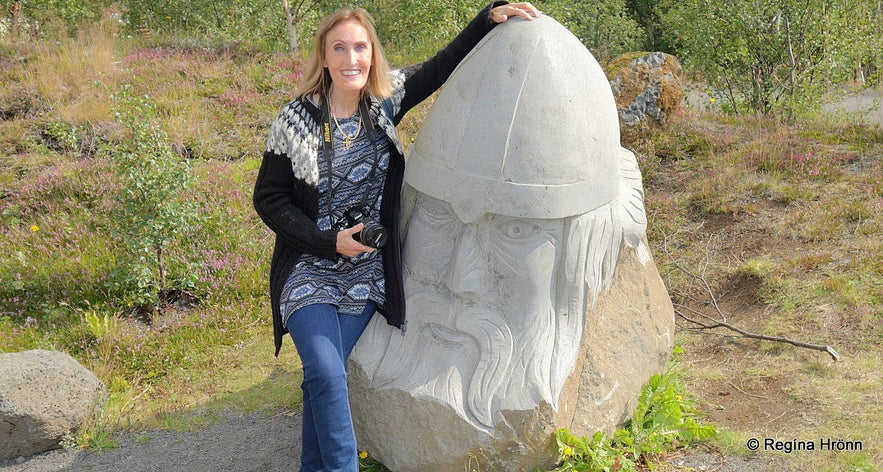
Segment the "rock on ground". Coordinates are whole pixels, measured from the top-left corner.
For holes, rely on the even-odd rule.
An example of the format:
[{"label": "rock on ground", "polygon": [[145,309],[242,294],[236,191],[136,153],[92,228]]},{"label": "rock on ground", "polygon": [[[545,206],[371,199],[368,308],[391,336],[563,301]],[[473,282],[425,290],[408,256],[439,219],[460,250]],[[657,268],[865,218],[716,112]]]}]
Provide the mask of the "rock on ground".
[{"label": "rock on ground", "polygon": [[106,392],[102,382],[70,356],[62,352],[43,350],[31,350],[22,352],[0,354],[0,461],[23,455],[33,454],[60,447],[60,442],[65,433],[79,430],[93,413],[102,407]]},{"label": "rock on ground", "polygon": [[651,53],[629,53],[614,59],[606,68],[612,90],[616,101],[624,142],[631,142],[638,135],[651,128],[664,126],[668,118],[683,103],[685,95],[685,80],[682,66],[676,57],[662,52]]}]

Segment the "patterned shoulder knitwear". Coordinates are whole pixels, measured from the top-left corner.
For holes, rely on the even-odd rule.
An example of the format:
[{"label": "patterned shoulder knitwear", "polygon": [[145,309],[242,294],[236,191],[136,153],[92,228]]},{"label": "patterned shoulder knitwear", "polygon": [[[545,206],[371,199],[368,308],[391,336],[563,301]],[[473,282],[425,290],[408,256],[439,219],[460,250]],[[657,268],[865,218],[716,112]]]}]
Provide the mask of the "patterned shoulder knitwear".
[{"label": "patterned shoulder knitwear", "polygon": [[[335,230],[319,228],[319,156],[321,148],[320,135],[322,112],[311,100],[299,97],[286,104],[270,128],[265,150],[253,193],[254,206],[261,219],[276,235],[270,270],[270,295],[273,314],[275,354],[279,354],[286,329],[282,322],[282,292],[294,266],[304,254],[333,263],[338,261]],[[385,140],[389,154],[380,204],[379,222],[386,228],[390,238],[381,253],[385,302],[378,310],[392,326],[405,329],[405,315],[399,220],[401,189],[405,164],[403,152],[395,128],[407,112],[441,87],[459,63],[496,24],[489,17],[489,9],[508,2],[495,1],[483,9],[450,44],[422,64],[391,72],[393,94],[386,99],[370,98],[368,123],[374,126],[379,137]]]}]

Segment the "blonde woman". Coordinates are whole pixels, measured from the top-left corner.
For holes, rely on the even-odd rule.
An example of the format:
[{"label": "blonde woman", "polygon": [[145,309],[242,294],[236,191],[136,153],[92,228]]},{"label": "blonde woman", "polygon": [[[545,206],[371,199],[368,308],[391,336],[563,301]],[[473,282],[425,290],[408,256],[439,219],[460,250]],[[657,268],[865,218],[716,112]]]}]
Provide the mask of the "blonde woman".
[{"label": "blonde woman", "polygon": [[348,400],[346,362],[351,351],[376,310],[392,325],[404,329],[405,319],[399,215],[399,202],[405,161],[395,127],[406,113],[438,89],[470,50],[496,25],[516,16],[530,21],[541,13],[529,3],[494,2],[483,9],[448,46],[424,63],[390,72],[370,16],[364,9],[342,9],[325,18],[318,29],[303,83],[272,125],[254,191],[254,207],[264,222],[276,235],[270,278],[276,356],[286,332],[291,336],[303,365],[303,418],[301,471],[358,471],[357,449]]}]

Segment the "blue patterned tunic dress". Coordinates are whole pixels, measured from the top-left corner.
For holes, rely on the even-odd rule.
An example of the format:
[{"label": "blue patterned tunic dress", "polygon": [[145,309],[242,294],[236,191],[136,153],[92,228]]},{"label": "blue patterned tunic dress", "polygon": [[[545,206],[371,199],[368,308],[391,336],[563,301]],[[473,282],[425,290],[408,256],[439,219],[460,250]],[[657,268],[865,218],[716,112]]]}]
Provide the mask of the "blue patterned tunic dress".
[{"label": "blue patterned tunic dress", "polygon": [[[319,205],[317,223],[319,230],[330,230],[335,222],[342,220],[344,212],[349,208],[361,206],[367,186],[368,194],[366,205],[372,209],[369,216],[376,220],[380,213],[381,197],[390,155],[383,133],[379,133],[376,144],[378,164],[371,177],[371,170],[374,159],[374,149],[364,127],[371,124],[367,118],[359,125],[359,111],[352,116],[339,121],[340,128],[332,121],[334,150],[330,177],[328,164],[323,152],[318,153],[319,179],[318,183]],[[385,295],[381,248],[373,252],[360,254],[351,258],[340,255],[333,261],[304,253],[294,266],[286,282],[281,295],[281,314],[284,327],[287,323],[288,317],[297,310],[311,304],[331,304],[337,306],[340,314],[358,315],[362,312],[367,301],[374,300],[380,308],[385,304]],[[344,148],[344,134],[352,137],[358,128],[359,133],[348,150]],[[328,198],[334,199],[331,203],[333,215],[329,215]]]}]

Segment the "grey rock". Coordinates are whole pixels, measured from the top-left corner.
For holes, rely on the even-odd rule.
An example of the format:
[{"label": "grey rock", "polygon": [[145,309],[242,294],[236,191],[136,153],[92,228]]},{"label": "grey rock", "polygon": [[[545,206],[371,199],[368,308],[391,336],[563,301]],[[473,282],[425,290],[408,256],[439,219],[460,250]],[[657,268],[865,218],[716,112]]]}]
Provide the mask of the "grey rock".
[{"label": "grey rock", "polygon": [[105,387],[101,381],[70,356],[62,352],[42,350],[32,350],[23,352],[0,354],[0,462],[22,456],[31,455],[60,447],[60,441],[65,433],[78,431],[95,411],[103,406],[106,395]]},{"label": "grey rock", "polygon": [[663,126],[672,114],[681,104],[685,96],[683,70],[681,64],[674,56],[661,52],[652,52],[632,58],[635,54],[625,55],[612,61],[608,67],[613,77],[609,82],[614,95],[621,124],[624,129],[624,134],[635,128],[642,130],[647,127],[656,127]]}]

